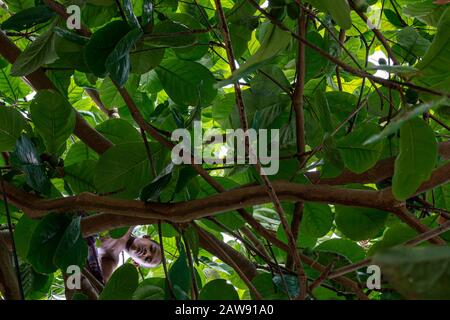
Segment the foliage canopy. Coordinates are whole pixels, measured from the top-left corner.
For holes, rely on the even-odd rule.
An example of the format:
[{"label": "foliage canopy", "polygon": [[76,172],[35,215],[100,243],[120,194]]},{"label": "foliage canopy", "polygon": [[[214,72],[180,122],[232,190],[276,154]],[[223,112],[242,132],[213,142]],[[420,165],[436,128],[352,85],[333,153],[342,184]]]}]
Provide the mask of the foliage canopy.
[{"label": "foliage canopy", "polygon": [[[136,232],[162,238],[168,270],[162,267],[139,272],[128,263],[119,268],[104,288],[99,299],[319,299],[450,299],[450,260],[450,162],[450,7],[446,1],[416,0],[120,0],[2,0],[0,8],[0,143],[2,174],[1,191],[8,200],[0,210],[0,242],[7,238],[9,213],[14,225],[15,250],[20,261],[21,281],[26,299],[54,299],[64,295],[63,272],[71,265],[84,266],[88,250],[84,237],[105,233],[118,238],[127,226],[140,225]],[[201,121],[203,131],[214,129],[221,136],[229,129],[278,129],[280,133],[280,170],[275,176],[259,176],[258,165],[174,165],[171,160],[171,133],[180,127],[192,131],[194,121]],[[380,265],[383,276],[382,288],[367,288],[367,265]],[[81,29],[67,29],[68,5],[81,7]],[[212,151],[219,153],[225,145],[217,145]],[[8,284],[0,276],[0,289]],[[87,298],[79,293],[73,299]]]}]

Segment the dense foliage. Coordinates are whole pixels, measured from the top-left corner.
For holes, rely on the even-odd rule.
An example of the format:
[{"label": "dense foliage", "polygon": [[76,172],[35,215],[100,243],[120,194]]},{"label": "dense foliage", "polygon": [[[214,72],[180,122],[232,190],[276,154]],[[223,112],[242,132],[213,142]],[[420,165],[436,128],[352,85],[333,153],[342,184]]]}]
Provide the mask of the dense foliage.
[{"label": "dense foliage", "polygon": [[[447,1],[417,0],[71,0],[0,0],[0,141],[3,201],[0,211],[0,251],[4,252],[13,230],[25,299],[60,299],[64,297],[63,273],[71,265],[85,266],[88,249],[84,237],[96,234],[120,237],[129,225],[139,225],[136,232],[162,241],[168,268],[138,269],[127,262],[118,269],[102,291],[100,299],[409,299],[450,298],[450,163],[450,9]],[[193,131],[195,121],[201,121],[202,130],[215,129],[218,136],[230,129],[280,129],[280,163],[277,175],[261,176],[257,165],[172,164],[170,134],[179,127]],[[20,298],[7,272],[16,277],[8,259],[0,259],[0,290],[5,298]],[[73,3],[81,8],[81,29],[67,29],[75,11],[65,11]],[[382,277],[381,288],[370,286],[372,273],[368,265],[380,266]],[[214,144],[209,153],[222,154],[226,146]],[[75,299],[87,298],[80,292]]]}]

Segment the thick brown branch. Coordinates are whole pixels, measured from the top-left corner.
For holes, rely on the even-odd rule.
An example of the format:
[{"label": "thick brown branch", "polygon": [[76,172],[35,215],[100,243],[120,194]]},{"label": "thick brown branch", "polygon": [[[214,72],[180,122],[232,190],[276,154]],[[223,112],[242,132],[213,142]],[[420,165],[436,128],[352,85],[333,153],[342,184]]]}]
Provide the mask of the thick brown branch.
[{"label": "thick brown branch", "polygon": [[[26,212],[31,217],[42,217],[50,211],[59,212],[64,212],[76,210],[82,210],[98,212],[106,212],[131,217],[167,220],[173,222],[182,223],[214,215],[219,213],[271,202],[271,198],[267,194],[265,186],[250,186],[234,189],[210,196],[206,198],[176,203],[150,203],[134,200],[125,200],[106,197],[88,193],[83,193],[76,196],[54,199],[43,199],[25,192],[5,182],[5,190],[11,203]],[[304,185],[283,181],[274,181],[273,186],[275,191],[281,200],[294,201],[307,201],[337,204],[351,206],[375,208],[388,211],[395,207],[399,207],[400,203],[392,199],[383,198],[383,191],[360,190],[348,189],[326,186]]]},{"label": "thick brown branch", "polygon": [[0,289],[7,300],[20,300],[21,298],[19,286],[17,279],[16,273],[13,266],[11,256],[8,247],[7,243],[4,238],[0,236]]}]

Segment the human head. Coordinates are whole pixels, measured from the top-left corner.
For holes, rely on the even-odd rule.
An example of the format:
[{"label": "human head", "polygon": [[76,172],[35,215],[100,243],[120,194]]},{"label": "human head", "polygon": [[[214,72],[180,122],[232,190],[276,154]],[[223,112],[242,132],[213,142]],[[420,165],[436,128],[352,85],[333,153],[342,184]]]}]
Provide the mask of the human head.
[{"label": "human head", "polygon": [[146,268],[150,268],[158,266],[161,262],[161,248],[159,244],[155,241],[151,240],[149,236],[144,236],[142,237],[133,238],[133,240],[129,246],[126,251],[134,261],[136,263],[140,266]]}]

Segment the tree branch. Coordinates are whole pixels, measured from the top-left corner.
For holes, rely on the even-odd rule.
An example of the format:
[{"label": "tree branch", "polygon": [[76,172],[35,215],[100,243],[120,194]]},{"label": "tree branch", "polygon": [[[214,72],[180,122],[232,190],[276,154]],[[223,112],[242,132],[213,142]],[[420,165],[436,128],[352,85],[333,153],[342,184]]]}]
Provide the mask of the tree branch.
[{"label": "tree branch", "polygon": [[4,238],[0,236],[0,289],[3,289],[3,294],[7,300],[21,300],[21,296],[18,281],[15,270],[12,264],[12,260],[8,246]]}]

